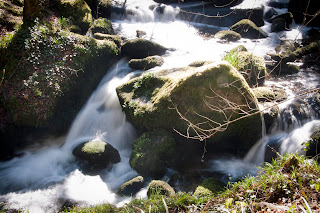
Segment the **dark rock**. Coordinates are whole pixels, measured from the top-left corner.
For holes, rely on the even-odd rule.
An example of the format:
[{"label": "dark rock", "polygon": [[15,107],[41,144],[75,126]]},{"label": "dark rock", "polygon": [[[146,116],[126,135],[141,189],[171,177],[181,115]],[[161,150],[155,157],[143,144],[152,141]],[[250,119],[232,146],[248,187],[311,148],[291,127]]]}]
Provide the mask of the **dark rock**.
[{"label": "dark rock", "polygon": [[158,55],[162,55],[166,53],[167,48],[163,47],[163,46],[156,43],[155,42],[140,38],[130,40],[124,43],[121,50],[123,55],[128,56],[132,58],[144,58],[149,56]]},{"label": "dark rock", "polygon": [[272,128],[276,121],[279,114],[279,107],[277,106],[276,106],[269,108],[270,109],[264,111],[263,113],[265,124],[267,134]]},{"label": "dark rock", "polygon": [[270,102],[274,101],[279,102],[284,100],[288,98],[287,97],[285,90],[279,88],[263,87],[257,87],[252,89],[259,102]]},{"label": "dark rock", "polygon": [[255,39],[266,38],[268,34],[254,24],[251,20],[247,19],[243,19],[230,27],[230,29],[234,31],[239,33],[243,38]]},{"label": "dark rock", "polygon": [[82,143],[77,146],[73,151],[73,155],[80,159],[84,160],[88,162],[92,165],[95,166],[104,166],[106,167],[112,164],[120,162],[120,156],[117,150],[111,145],[103,141],[99,140],[93,140],[91,141]]},{"label": "dark rock", "polygon": [[138,176],[122,184],[118,189],[116,193],[122,196],[134,196],[144,185],[144,178],[142,176]]},{"label": "dark rock", "polygon": [[265,13],[264,18],[266,21],[270,22],[273,20],[271,20],[273,16],[278,15],[278,14],[275,9],[271,8]]},{"label": "dark rock", "polygon": [[289,29],[286,23],[285,19],[281,18],[276,18],[272,20],[271,31],[274,32],[280,32],[286,30],[288,30]]},{"label": "dark rock", "polygon": [[288,11],[292,13],[294,19],[297,24],[308,24],[308,26],[320,27],[320,16],[318,15],[314,17],[316,13],[317,13],[320,7],[320,1],[318,0],[312,0],[308,1],[304,0],[290,0],[289,3],[288,7]]},{"label": "dark rock", "polygon": [[288,3],[285,3],[277,1],[269,1],[268,4],[269,8],[270,7],[281,9],[286,8],[288,7]]},{"label": "dark rock", "polygon": [[288,12],[286,13],[284,13],[273,18],[272,20],[279,18],[280,18],[284,19],[287,25],[288,28],[291,23],[292,25],[293,20],[293,16],[292,13]]},{"label": "dark rock", "polygon": [[295,65],[296,64],[282,63],[274,63],[271,65],[267,65],[268,74],[269,72],[272,75],[281,75],[294,74],[300,71],[299,66]]}]

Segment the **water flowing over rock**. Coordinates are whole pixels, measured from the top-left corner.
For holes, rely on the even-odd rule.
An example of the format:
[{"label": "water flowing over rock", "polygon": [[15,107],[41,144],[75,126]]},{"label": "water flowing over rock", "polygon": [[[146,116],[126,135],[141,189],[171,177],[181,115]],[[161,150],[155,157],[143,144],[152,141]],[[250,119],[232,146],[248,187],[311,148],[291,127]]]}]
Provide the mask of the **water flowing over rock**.
[{"label": "water flowing over rock", "polygon": [[[197,135],[183,118],[190,121],[195,125],[193,129],[200,132],[203,129],[217,128],[217,134],[207,140],[216,145],[216,152],[219,152],[221,147],[234,146],[225,141],[221,143],[216,142],[225,136],[238,138],[235,146],[245,150],[249,148],[261,135],[261,114],[259,113],[245,118],[233,123],[227,124],[229,120],[237,119],[245,114],[256,113],[258,110],[257,100],[243,77],[227,62],[220,63],[213,63],[196,68],[192,67],[188,67],[177,69],[165,70],[155,73],[140,76],[117,88],[117,92],[121,105],[127,116],[127,118],[135,127],[147,130],[162,129],[166,129],[170,131],[174,129],[182,134],[193,137]],[[237,107],[233,109],[232,105]]]},{"label": "water flowing over rock", "polygon": [[128,41],[124,43],[121,50],[123,55],[128,56],[132,58],[144,58],[149,56],[158,55],[162,55],[166,52],[167,48],[163,47],[163,46],[156,43],[155,42],[140,38],[136,38],[138,39],[133,39]]},{"label": "water flowing over rock", "polygon": [[96,166],[104,166],[106,167],[112,164],[120,162],[120,156],[117,150],[111,145],[103,141],[99,140],[93,140],[91,141],[82,143],[77,146],[73,151],[73,155],[83,160],[84,160],[88,161],[91,165]]}]

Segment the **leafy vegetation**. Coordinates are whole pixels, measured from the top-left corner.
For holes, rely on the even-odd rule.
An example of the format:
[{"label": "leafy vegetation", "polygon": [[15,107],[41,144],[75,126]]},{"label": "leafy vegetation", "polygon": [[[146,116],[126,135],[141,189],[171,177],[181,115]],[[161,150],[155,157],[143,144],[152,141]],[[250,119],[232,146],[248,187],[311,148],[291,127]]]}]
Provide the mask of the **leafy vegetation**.
[{"label": "leafy vegetation", "polygon": [[160,212],[286,212],[290,213],[299,212],[320,212],[320,168],[315,159],[308,159],[303,156],[299,156],[295,154],[289,155],[281,156],[276,160],[271,163],[265,163],[256,177],[248,175],[238,182],[233,183],[229,183],[227,189],[216,196],[195,196],[190,193],[179,192],[172,196],[154,195],[147,199],[136,199],[125,205],[117,208],[113,205],[107,204],[82,208],[80,207],[75,207],[64,212]]}]

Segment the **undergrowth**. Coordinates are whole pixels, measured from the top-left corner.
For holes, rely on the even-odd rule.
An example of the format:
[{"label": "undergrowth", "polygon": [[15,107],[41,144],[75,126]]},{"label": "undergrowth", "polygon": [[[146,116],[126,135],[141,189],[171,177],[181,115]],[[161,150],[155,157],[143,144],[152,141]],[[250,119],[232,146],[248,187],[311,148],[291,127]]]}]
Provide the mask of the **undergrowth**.
[{"label": "undergrowth", "polygon": [[237,182],[229,184],[226,190],[215,197],[197,197],[189,193],[179,192],[172,196],[152,196],[147,199],[136,199],[127,204],[122,207],[118,207],[108,204],[82,208],[77,207],[64,211],[73,213],[78,212],[230,212],[284,212],[288,213],[303,212],[309,213],[316,212],[320,212],[320,169],[316,160],[295,154],[281,156],[270,163],[265,163],[257,176],[247,176]]}]

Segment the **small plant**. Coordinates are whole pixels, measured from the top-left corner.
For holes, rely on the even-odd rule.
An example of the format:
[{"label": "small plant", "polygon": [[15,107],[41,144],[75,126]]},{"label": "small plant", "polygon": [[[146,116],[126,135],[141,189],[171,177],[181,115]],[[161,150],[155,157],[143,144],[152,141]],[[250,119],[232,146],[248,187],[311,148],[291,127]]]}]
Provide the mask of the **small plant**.
[{"label": "small plant", "polygon": [[151,84],[151,80],[156,78],[156,74],[154,72],[150,72],[150,73],[145,74],[141,76],[137,82],[136,81],[133,87],[135,88],[133,89],[137,89],[143,87],[148,88],[150,85]]}]

